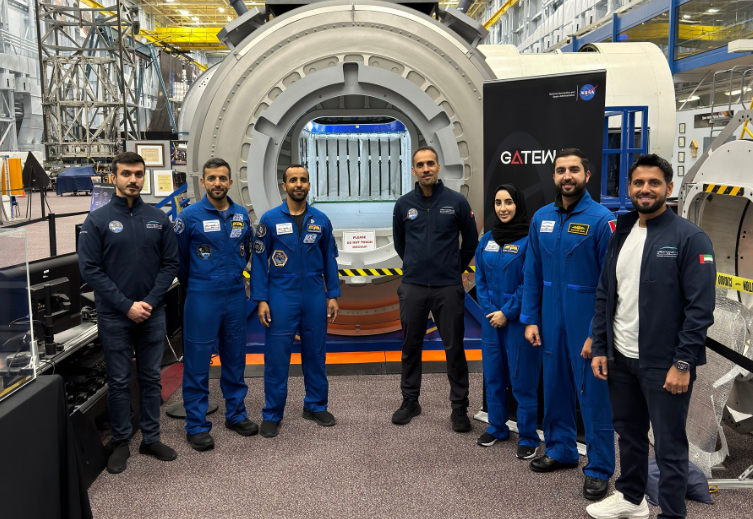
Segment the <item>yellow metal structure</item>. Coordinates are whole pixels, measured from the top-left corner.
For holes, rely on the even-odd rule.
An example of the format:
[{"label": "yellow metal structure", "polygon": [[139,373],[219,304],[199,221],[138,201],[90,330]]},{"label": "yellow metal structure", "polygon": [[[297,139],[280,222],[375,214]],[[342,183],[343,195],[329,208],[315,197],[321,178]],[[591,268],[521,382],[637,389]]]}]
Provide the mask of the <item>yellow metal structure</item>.
[{"label": "yellow metal structure", "polygon": [[[143,30],[139,31],[139,35],[146,39],[147,43],[165,47],[164,42],[168,43],[172,46],[178,47],[182,49],[188,48],[192,50],[203,49],[208,49],[221,50],[227,48],[217,40],[216,35],[221,28],[197,28],[179,27],[174,29],[174,33],[170,28],[158,28],[157,31],[149,31]],[[194,32],[199,35],[202,31],[209,32],[214,31],[213,42],[205,43],[203,47],[199,47],[186,45],[173,45],[172,40],[189,42]],[[94,0],[80,0],[80,2],[94,9],[107,9],[107,7],[100,4]],[[209,67],[184,56],[188,62],[197,66],[200,70],[205,71]],[[198,36],[202,41],[206,41],[206,36]],[[170,34],[160,34],[162,30]],[[106,14],[115,14],[111,11]]]},{"label": "yellow metal structure", "polygon": [[[740,139],[744,139],[746,132],[752,139],[753,137],[753,133],[751,133],[751,131],[748,127],[748,121],[747,118],[743,125],[740,137]],[[749,109],[753,109],[753,100],[751,100],[751,105],[750,103]]]},{"label": "yellow metal structure", "polygon": [[488,21],[484,23],[484,26],[487,30],[498,21],[501,16],[505,14],[508,10],[516,5],[520,0],[509,0],[502,5],[502,6]]}]

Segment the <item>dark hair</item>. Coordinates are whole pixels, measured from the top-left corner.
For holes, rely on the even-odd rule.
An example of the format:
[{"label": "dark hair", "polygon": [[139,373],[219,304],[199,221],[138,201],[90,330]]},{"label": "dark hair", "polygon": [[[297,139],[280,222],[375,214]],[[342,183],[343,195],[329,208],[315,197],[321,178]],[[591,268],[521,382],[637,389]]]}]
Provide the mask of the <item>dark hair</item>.
[{"label": "dark hair", "polygon": [[415,157],[419,152],[424,151],[431,151],[434,155],[438,162],[438,155],[435,149],[431,146],[422,146],[415,150],[412,156],[412,160],[411,163],[412,165],[415,161]]},{"label": "dark hair", "polygon": [[554,159],[553,164],[556,164],[557,159],[570,156],[575,156],[581,159],[581,163],[585,171],[589,171],[589,161],[586,155],[582,151],[577,148],[565,148],[556,153]]},{"label": "dark hair", "polygon": [[226,167],[228,171],[228,177],[231,178],[231,168],[229,164],[225,160],[221,158],[216,157],[208,160],[205,163],[202,170],[202,178],[205,177],[206,169],[215,169],[221,167]]},{"label": "dark hair", "polygon": [[304,169],[309,175],[309,173],[306,167],[300,164],[292,164],[288,166],[284,172],[283,177],[283,182],[287,182],[287,175],[288,171],[295,168],[299,168]]},{"label": "dark hair", "polygon": [[111,164],[111,172],[116,175],[117,171],[117,164],[142,164],[146,168],[145,162],[143,158],[138,154],[134,152],[130,152],[126,151],[119,154],[114,158]]},{"label": "dark hair", "polygon": [[632,182],[632,173],[639,167],[658,167],[663,173],[665,182],[668,184],[673,180],[673,169],[670,163],[663,158],[655,154],[648,154],[640,157],[631,165],[628,174],[628,182]]}]

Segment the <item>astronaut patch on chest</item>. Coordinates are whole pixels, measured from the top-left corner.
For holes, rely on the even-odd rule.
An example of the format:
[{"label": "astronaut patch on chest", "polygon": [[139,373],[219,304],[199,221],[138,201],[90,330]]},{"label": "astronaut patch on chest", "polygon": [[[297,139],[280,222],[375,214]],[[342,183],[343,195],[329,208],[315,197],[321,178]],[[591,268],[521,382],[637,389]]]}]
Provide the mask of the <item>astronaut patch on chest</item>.
[{"label": "astronaut patch on chest", "polygon": [[586,224],[574,223],[570,223],[568,227],[568,231],[567,232],[571,234],[575,234],[585,236],[589,233],[590,225]]},{"label": "astronaut patch on chest", "polygon": [[317,234],[306,234],[303,240],[303,243],[306,244],[310,244],[315,242],[317,236],[315,235]]},{"label": "astronaut patch on chest", "polygon": [[499,246],[495,241],[489,241],[485,247],[484,249],[485,251],[494,252],[498,252],[500,247]]},{"label": "astronaut patch on chest", "polygon": [[281,250],[275,250],[272,256],[272,260],[275,267],[284,267],[288,260],[288,258],[285,252]]},{"label": "astronaut patch on chest", "polygon": [[276,224],[276,233],[278,236],[283,235],[292,234],[293,232],[293,224],[291,223],[283,223],[281,224]]},{"label": "astronaut patch on chest", "polygon": [[540,232],[543,233],[552,233],[554,229],[555,223],[555,221],[542,221],[541,223]]},{"label": "astronaut patch on chest", "polygon": [[321,233],[321,226],[316,224],[309,224],[307,227],[307,232],[312,233]]},{"label": "astronaut patch on chest", "polygon": [[203,260],[207,260],[211,257],[212,253],[212,250],[210,246],[205,244],[203,244],[198,247],[197,252],[199,257]]},{"label": "astronaut patch on chest", "polygon": [[511,244],[507,244],[503,246],[503,251],[504,253],[508,253],[517,254],[519,251],[519,246]]},{"label": "astronaut patch on chest", "polygon": [[230,234],[230,238],[237,238],[241,237],[243,231],[241,230],[243,229],[232,229]]}]

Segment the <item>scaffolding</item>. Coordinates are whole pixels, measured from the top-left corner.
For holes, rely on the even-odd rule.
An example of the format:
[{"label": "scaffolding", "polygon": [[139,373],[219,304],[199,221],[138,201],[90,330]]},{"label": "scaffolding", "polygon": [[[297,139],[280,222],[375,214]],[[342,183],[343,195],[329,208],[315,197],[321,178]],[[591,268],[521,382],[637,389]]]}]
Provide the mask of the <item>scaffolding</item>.
[{"label": "scaffolding", "polygon": [[136,140],[139,127],[139,108],[144,69],[150,64],[151,60],[136,52],[134,37],[139,31],[138,10],[123,5],[119,0],[115,6],[100,8],[55,5],[37,1],[37,26],[42,78],[42,100],[44,111],[44,140],[47,160],[65,162],[89,160],[97,161],[110,159],[125,148],[125,140]]}]

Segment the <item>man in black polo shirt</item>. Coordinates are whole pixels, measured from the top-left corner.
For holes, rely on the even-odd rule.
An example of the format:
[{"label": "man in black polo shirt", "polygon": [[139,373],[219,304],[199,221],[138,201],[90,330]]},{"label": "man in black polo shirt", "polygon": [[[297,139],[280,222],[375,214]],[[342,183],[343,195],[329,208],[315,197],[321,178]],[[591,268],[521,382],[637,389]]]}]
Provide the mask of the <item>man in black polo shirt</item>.
[{"label": "man in black polo shirt", "polygon": [[[454,432],[467,432],[472,429],[467,415],[469,378],[463,342],[464,332],[464,292],[461,275],[472,259],[478,244],[478,233],[474,216],[468,202],[462,195],[445,187],[438,177],[440,168],[436,151],[427,145],[414,152],[412,172],[417,179],[415,190],[402,196],[395,204],[393,216],[393,233],[395,249],[403,261],[403,277],[398,292],[403,333],[401,389],[404,402],[391,418],[394,424],[405,425],[422,412],[419,400],[422,369],[422,348],[429,311],[432,314],[445,348],[452,408],[451,421]],[[458,235],[462,236],[462,245],[458,244]]]},{"label": "man in black polo shirt", "polygon": [[636,211],[618,217],[615,234],[611,238],[596,295],[591,364],[594,376],[608,382],[614,429],[619,436],[621,474],[615,484],[616,492],[606,499],[587,508],[588,515],[597,519],[635,518],[648,519],[649,511],[644,495],[648,476],[649,426],[653,426],[656,458],[659,469],[659,501],[662,511],[658,518],[684,518],[689,456],[686,423],[696,367],[705,363],[706,332],[714,320],[716,274],[712,244],[703,231],[668,208],[665,201],[672,191],[672,167],[667,161],[656,155],[647,155],[638,159],[629,170],[629,194]]},{"label": "man in black polo shirt", "polygon": [[145,176],[145,165],[142,156],[132,152],[124,152],[111,162],[116,191],[110,202],[89,215],[83,225],[79,240],[79,266],[83,280],[94,290],[100,339],[104,353],[106,372],[108,376],[108,403],[112,426],[112,445],[114,449],[106,468],[111,474],[124,471],[130,454],[128,443],[132,433],[129,388],[132,375],[132,360],[135,354],[141,403],[139,424],[143,436],[139,452],[164,461],[177,459],[176,451],[160,442],[159,420],[161,399],[161,380],[160,365],[164,350],[166,324],[163,299],[179,270],[178,245],[169,219],[164,212],[143,202],[140,196]]}]

